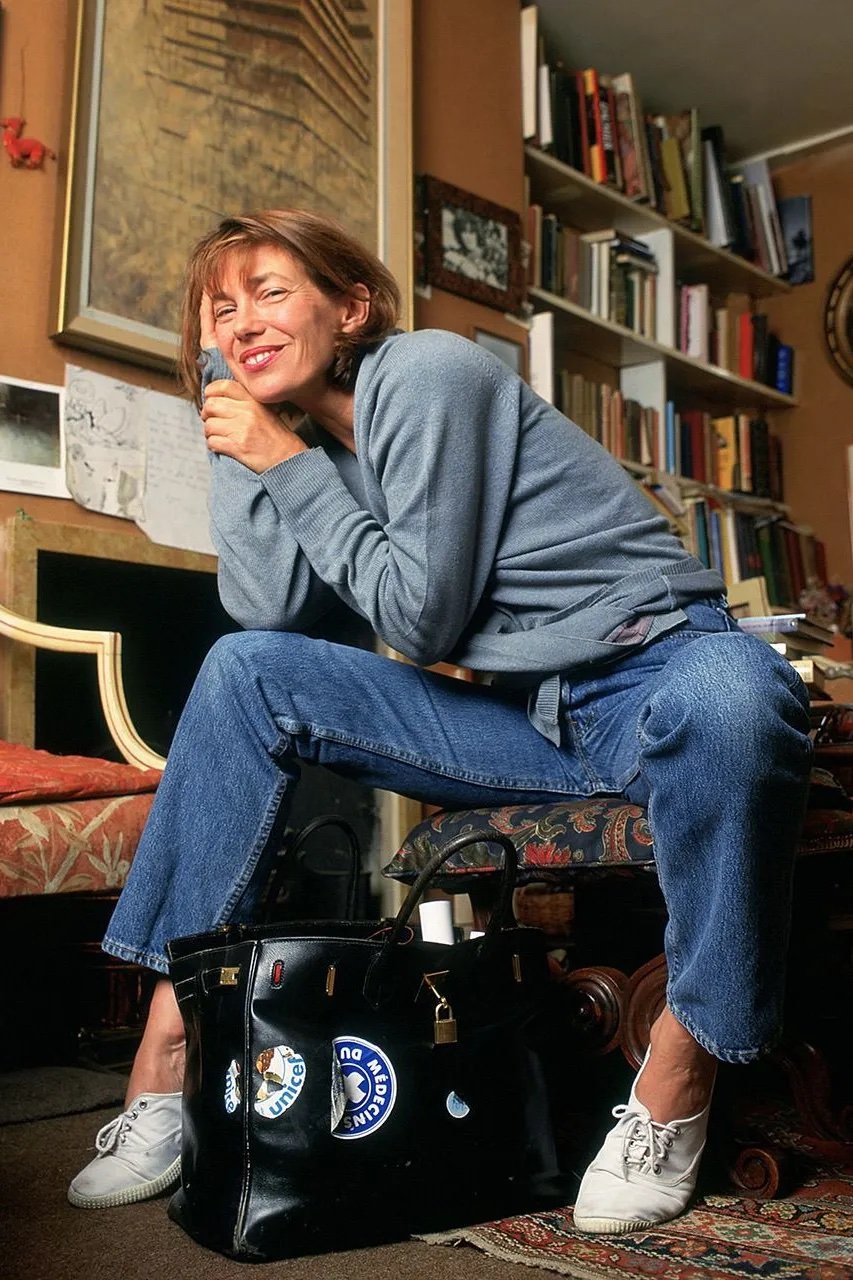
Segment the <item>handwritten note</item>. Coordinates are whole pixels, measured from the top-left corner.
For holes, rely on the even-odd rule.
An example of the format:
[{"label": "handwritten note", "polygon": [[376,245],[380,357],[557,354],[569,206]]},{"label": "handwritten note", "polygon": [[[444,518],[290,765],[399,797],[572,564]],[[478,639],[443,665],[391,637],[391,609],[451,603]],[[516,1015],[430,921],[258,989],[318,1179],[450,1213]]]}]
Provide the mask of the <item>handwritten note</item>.
[{"label": "handwritten note", "polygon": [[207,500],[209,477],[209,463],[200,420],[193,406],[174,397],[149,391],[146,403],[146,427],[147,453],[143,512],[137,520],[139,527],[155,542],[211,554],[215,554],[208,530]]}]

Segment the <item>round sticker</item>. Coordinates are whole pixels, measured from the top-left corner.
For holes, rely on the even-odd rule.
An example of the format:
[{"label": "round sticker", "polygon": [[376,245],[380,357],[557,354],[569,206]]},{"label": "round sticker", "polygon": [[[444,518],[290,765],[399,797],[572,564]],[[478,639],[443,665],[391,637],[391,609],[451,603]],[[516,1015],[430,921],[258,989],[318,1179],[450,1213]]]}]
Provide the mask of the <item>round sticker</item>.
[{"label": "round sticker", "polygon": [[393,1065],[383,1049],[355,1036],[341,1036],[332,1042],[341,1071],[346,1102],[343,1115],[333,1135],[342,1139],[358,1139],[369,1136],[383,1124],[393,1109],[396,1100],[397,1086]]},{"label": "round sticker", "polygon": [[467,1103],[454,1092],[448,1094],[446,1101],[446,1107],[449,1114],[454,1118],[461,1119],[466,1117],[470,1112],[470,1108]]},{"label": "round sticker", "polygon": [[254,1103],[255,1112],[266,1118],[278,1118],[297,1100],[305,1080],[306,1068],[304,1058],[289,1046],[280,1045],[261,1051],[256,1061],[256,1068],[263,1078]]}]

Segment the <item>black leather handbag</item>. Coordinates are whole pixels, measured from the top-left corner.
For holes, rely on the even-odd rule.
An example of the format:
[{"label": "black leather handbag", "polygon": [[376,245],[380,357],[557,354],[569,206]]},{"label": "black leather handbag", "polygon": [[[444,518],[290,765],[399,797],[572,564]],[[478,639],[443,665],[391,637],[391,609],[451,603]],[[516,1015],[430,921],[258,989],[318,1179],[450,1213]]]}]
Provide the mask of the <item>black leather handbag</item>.
[{"label": "black leather handbag", "polygon": [[[170,1215],[201,1244],[237,1259],[260,1261],[403,1238],[412,1233],[462,1225],[560,1202],[565,1190],[557,1171],[549,1109],[532,1030],[546,990],[547,969],[544,934],[514,925],[511,908],[517,855],[509,838],[491,832],[461,836],[434,857],[414,885],[394,921],[318,922],[231,926],[170,943],[171,974],[187,1034],[181,1187],[170,1203]],[[483,938],[445,945],[420,941],[409,926],[411,914],[438,868],[454,853],[479,840],[496,840],[504,849],[501,901]]]}]

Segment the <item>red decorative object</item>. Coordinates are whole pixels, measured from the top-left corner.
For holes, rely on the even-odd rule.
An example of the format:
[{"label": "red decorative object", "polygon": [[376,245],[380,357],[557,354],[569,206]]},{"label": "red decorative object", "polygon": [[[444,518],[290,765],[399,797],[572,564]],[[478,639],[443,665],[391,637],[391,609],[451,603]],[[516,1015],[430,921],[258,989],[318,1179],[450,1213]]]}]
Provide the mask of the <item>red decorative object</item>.
[{"label": "red decorative object", "polygon": [[8,154],[13,167],[23,167],[31,169],[40,168],[46,158],[56,159],[56,154],[37,139],[20,136],[25,122],[22,117],[0,118],[0,126],[3,130],[2,143]]}]

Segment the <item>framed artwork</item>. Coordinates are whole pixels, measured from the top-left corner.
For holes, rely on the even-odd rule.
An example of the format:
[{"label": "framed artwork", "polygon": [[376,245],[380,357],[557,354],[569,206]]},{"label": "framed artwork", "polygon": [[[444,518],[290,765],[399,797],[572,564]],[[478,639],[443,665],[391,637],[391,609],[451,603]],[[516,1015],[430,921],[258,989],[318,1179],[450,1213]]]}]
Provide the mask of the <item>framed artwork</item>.
[{"label": "framed artwork", "polygon": [[152,367],[169,368],[176,354],[184,265],[192,245],[224,216],[265,208],[304,206],[336,217],[384,260],[397,278],[404,295],[404,325],[411,322],[412,218],[411,173],[411,0],[306,0],[298,5],[259,6],[244,0],[206,0],[205,6],[177,6],[165,0],[70,0],[71,18],[66,177],[59,210],[59,245],[53,336],[63,342]]},{"label": "framed artwork", "polygon": [[480,329],[474,329],[474,341],[502,360],[515,372],[522,377],[524,373],[524,349],[522,344]]},{"label": "framed artwork", "polygon": [[65,482],[64,392],[62,387],[26,381],[0,375],[0,489],[53,497],[71,498]]},{"label": "framed artwork", "polygon": [[824,333],[829,353],[837,371],[848,383],[853,383],[853,257],[841,269],[831,285],[824,311]]},{"label": "framed artwork", "polygon": [[426,273],[429,284],[508,312],[519,310],[523,291],[521,256],[521,221],[518,213],[424,174],[422,182],[423,205],[426,233]]}]

